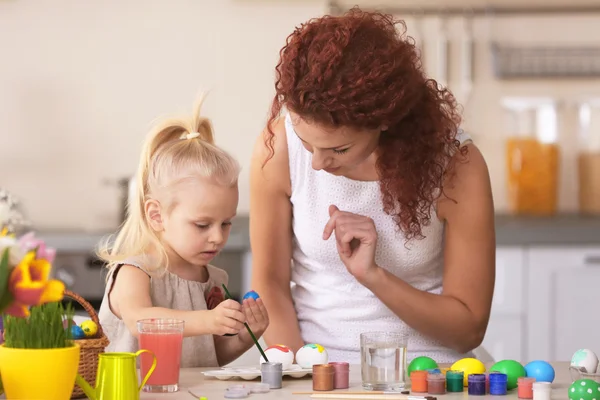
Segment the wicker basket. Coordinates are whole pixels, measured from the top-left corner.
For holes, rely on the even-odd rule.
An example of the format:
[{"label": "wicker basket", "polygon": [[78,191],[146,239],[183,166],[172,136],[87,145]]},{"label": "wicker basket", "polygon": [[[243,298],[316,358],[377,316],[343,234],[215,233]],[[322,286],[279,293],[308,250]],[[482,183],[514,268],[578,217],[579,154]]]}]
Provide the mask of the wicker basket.
[{"label": "wicker basket", "polygon": [[[79,375],[89,383],[93,387],[95,387],[99,359],[99,355],[105,352],[105,349],[109,342],[103,331],[97,314],[93,307],[84,299],[75,293],[65,289],[64,296],[70,298],[80,304],[89,315],[91,319],[98,327],[96,338],[80,339],[75,341],[80,347],[80,358],[78,370]],[[79,386],[76,383],[71,398],[74,399],[85,398],[87,397]]]}]

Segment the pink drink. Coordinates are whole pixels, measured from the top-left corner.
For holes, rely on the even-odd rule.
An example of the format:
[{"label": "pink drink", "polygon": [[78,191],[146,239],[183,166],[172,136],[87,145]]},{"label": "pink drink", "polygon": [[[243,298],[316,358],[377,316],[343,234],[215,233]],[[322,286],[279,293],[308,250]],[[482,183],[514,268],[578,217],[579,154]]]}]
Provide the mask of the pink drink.
[{"label": "pink drink", "polygon": [[[144,391],[151,392],[173,392],[178,391],[179,376],[183,336],[183,326],[184,322],[180,320],[164,319],[150,319],[146,320],[138,321],[139,341],[139,348],[148,350],[154,353],[157,361],[155,369],[144,387]],[[140,375],[144,377],[152,366],[153,356],[147,353],[141,353]]]}]

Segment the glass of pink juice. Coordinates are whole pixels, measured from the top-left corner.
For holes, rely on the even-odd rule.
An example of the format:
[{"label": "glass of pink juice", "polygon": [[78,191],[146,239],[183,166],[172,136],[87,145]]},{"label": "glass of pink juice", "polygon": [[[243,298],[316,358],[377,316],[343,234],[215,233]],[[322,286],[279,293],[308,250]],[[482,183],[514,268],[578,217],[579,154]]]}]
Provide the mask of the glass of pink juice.
[{"label": "glass of pink juice", "polygon": [[[148,350],[154,353],[156,357],[156,367],[143,389],[145,392],[164,393],[175,392],[179,390],[179,377],[184,325],[184,321],[175,319],[146,319],[137,321],[137,327],[139,335],[139,348]],[[145,353],[141,353],[140,370],[141,376],[145,376],[152,366],[153,358],[151,354]]]}]

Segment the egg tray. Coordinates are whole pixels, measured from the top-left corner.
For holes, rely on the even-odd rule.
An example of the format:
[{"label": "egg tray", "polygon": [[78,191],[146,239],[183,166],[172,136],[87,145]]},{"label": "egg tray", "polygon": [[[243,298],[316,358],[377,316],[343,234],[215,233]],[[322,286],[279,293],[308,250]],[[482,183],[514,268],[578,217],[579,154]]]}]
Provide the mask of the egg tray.
[{"label": "egg tray", "polygon": [[[213,377],[220,380],[228,380],[236,378],[247,380],[253,380],[261,377],[261,372],[259,367],[224,367],[216,370],[203,371],[203,375],[209,377]],[[291,367],[282,371],[283,376],[290,376],[294,378],[300,378],[312,374],[312,368],[303,368],[297,364],[292,364]]]},{"label": "egg tray", "polygon": [[600,383],[600,373],[589,373],[585,372],[580,368],[574,366],[570,366],[572,367],[569,367],[571,378],[573,382],[577,380],[584,379],[590,379],[598,383]]}]

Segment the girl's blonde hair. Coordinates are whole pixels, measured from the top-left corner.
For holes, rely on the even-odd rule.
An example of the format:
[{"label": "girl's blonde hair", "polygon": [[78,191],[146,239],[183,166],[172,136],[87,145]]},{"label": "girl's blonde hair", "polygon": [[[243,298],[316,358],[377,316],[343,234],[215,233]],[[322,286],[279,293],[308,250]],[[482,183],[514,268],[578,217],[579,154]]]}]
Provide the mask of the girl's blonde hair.
[{"label": "girl's blonde hair", "polygon": [[222,185],[236,185],[241,169],[237,161],[229,154],[215,145],[212,124],[209,119],[199,114],[205,96],[201,96],[195,105],[191,117],[185,118],[171,117],[158,122],[150,131],[144,143],[135,180],[135,198],[128,203],[127,216],[121,228],[114,238],[108,237],[99,247],[98,256],[107,263],[107,267],[111,269],[129,258],[143,256],[152,251],[152,265],[144,265],[150,270],[160,270],[165,271],[168,267],[168,258],[164,247],[158,235],[149,225],[145,213],[145,202],[149,199],[161,198],[161,206],[168,212],[175,206],[175,199],[169,194],[176,184],[191,178],[208,178]]}]

